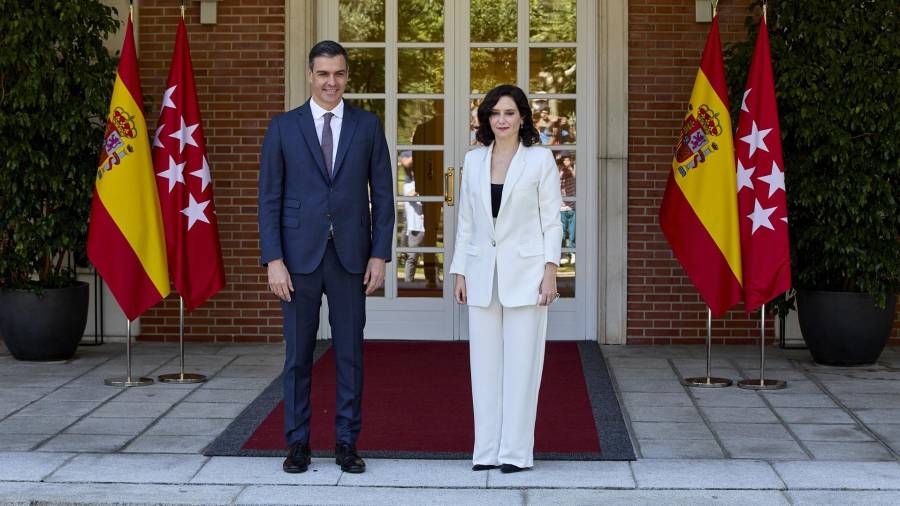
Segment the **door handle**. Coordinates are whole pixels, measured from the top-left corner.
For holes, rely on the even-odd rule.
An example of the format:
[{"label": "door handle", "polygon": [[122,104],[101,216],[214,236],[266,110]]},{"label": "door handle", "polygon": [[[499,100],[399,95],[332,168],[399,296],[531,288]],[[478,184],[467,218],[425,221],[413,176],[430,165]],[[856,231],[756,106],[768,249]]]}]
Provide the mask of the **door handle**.
[{"label": "door handle", "polygon": [[445,190],[444,194],[445,202],[447,206],[451,207],[455,205],[455,169],[452,167],[448,167],[445,176]]}]

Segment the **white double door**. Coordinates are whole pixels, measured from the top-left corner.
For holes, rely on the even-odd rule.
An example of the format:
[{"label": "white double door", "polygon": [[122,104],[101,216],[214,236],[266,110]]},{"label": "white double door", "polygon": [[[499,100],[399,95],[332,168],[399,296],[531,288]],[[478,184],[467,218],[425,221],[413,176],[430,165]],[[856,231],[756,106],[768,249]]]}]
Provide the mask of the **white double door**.
[{"label": "white double door", "polygon": [[[391,150],[397,207],[392,261],[387,264],[385,288],[367,299],[366,339],[458,340],[467,338],[467,310],[453,301],[453,275],[447,273],[453,253],[462,164],[466,152],[474,147],[475,107],[489,89],[503,83],[514,83],[526,91],[543,144],[554,151],[563,181],[563,208],[561,212],[565,235],[558,285],[562,297],[550,310],[548,339],[596,339],[596,266],[597,220],[595,128],[596,71],[582,69],[581,61],[590,65],[595,36],[589,21],[594,8],[585,0],[320,0],[317,4],[317,39],[337,40],[348,49],[350,69],[346,98],[356,105],[376,113],[383,122]],[[329,337],[327,309],[324,305],[320,336]]]}]

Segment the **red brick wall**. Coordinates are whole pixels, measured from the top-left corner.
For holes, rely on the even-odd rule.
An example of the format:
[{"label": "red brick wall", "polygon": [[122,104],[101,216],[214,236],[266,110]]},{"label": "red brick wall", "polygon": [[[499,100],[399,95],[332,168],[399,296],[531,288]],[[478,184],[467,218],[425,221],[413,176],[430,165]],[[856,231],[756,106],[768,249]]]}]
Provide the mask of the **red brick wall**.
[{"label": "red brick wall", "polygon": [[[285,24],[284,0],[243,0],[239,2],[219,2],[216,25],[200,25],[199,20],[199,2],[187,1],[186,21],[213,182],[226,274],[226,288],[186,317],[186,339],[211,341],[282,341],[279,305],[265,292],[265,271],[259,266],[258,235],[256,222],[257,184],[259,151],[266,126],[273,115],[284,110]],[[145,0],[140,3],[138,44],[143,91],[146,97],[149,128],[154,129],[169,67],[180,10],[180,2],[169,0]],[[178,304],[177,293],[142,317],[142,339],[178,340]]]},{"label": "red brick wall", "polygon": [[[629,0],[629,158],[628,181],[628,344],[658,344],[702,342],[706,334],[706,308],[673,255],[659,227],[657,215],[669,172],[674,143],[684,115],[710,25],[695,23],[695,2],[688,0]],[[758,314],[745,318],[740,307],[713,323],[714,342],[743,343],[758,342]],[[749,0],[720,3],[719,18],[723,46],[746,38],[745,21]],[[900,320],[894,327],[893,337],[900,345]]]}]

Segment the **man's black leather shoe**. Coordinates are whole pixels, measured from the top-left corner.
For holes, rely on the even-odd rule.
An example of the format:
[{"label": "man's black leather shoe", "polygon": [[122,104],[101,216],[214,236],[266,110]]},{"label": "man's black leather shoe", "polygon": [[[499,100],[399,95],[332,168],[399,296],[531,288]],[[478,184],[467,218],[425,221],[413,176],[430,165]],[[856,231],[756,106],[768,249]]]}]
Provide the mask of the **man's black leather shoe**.
[{"label": "man's black leather shoe", "polygon": [[520,467],[510,464],[502,464],[500,467],[501,472],[505,474],[513,473],[518,472],[530,470],[530,468],[526,468]]},{"label": "man's black leather shoe", "polygon": [[303,473],[307,471],[311,461],[311,454],[309,446],[303,443],[295,443],[289,447],[288,455],[283,463],[283,470],[287,473]]},{"label": "man's black leather shoe", "polygon": [[499,468],[501,466],[493,465],[480,464],[476,464],[472,466],[472,471],[483,471],[495,469]]},{"label": "man's black leather shoe", "polygon": [[336,445],[335,454],[335,458],[336,464],[340,465],[342,471],[349,473],[359,474],[364,472],[366,467],[364,460],[358,455],[356,448],[352,445],[340,443]]}]

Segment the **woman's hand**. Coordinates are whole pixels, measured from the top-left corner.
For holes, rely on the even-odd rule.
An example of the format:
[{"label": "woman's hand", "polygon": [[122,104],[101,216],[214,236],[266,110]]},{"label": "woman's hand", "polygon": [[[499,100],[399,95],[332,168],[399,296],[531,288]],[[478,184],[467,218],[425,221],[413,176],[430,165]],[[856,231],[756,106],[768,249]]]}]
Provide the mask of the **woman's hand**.
[{"label": "woman's hand", "polygon": [[538,304],[540,306],[548,306],[559,298],[559,294],[557,291],[557,283],[556,279],[557,275],[557,265],[549,262],[545,264],[544,275],[540,285]]},{"label": "woman's hand", "polygon": [[455,279],[454,294],[456,302],[460,304],[467,304],[467,292],[465,278],[464,276],[459,274],[455,274]]}]

